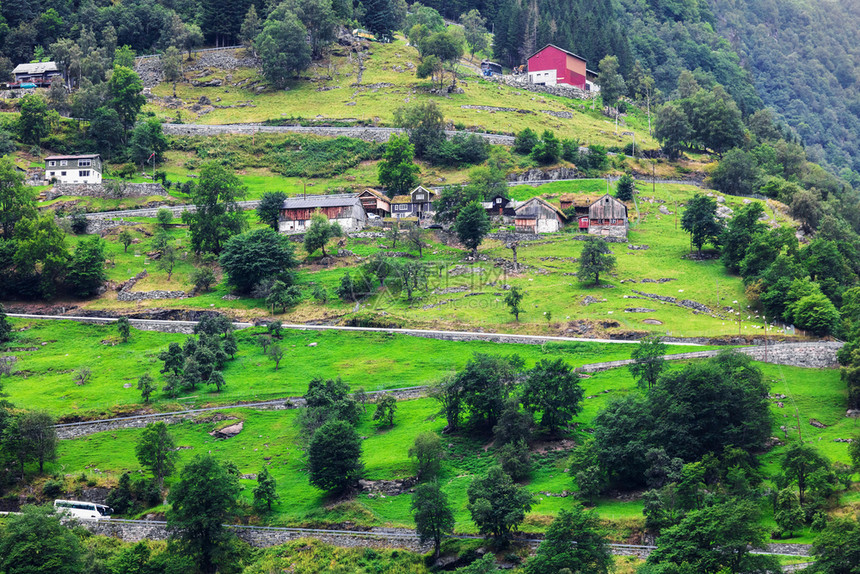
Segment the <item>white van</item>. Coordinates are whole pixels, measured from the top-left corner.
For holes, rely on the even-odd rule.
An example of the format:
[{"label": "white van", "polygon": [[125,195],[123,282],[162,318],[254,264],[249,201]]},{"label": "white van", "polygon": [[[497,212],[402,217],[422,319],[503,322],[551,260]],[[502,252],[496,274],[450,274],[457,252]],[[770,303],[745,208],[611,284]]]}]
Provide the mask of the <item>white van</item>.
[{"label": "white van", "polygon": [[110,507],[103,505],[90,502],[62,500],[55,500],[54,506],[58,513],[61,513],[73,518],[84,520],[92,520],[109,519],[112,511]]}]

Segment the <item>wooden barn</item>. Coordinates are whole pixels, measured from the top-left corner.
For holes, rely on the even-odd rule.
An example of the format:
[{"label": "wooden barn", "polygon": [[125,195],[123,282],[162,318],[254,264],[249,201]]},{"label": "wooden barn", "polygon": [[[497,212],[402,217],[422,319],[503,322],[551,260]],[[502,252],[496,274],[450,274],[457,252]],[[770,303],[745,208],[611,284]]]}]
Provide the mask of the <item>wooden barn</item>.
[{"label": "wooden barn", "polygon": [[622,202],[608,194],[606,194],[591,204],[588,210],[588,233],[607,237],[626,238],[629,226],[627,206]]},{"label": "wooden barn", "polygon": [[367,214],[373,214],[382,217],[386,217],[390,216],[391,210],[391,203],[390,199],[380,192],[376,190],[368,188],[359,194],[358,197]]},{"label": "wooden barn", "polygon": [[539,197],[534,197],[515,208],[515,224],[517,232],[528,233],[551,233],[560,231],[567,219],[564,213],[558,208]]},{"label": "wooden barn", "polygon": [[567,85],[586,90],[588,72],[585,59],[579,56],[552,44],[548,45],[528,57],[528,78],[530,84],[534,84],[551,86],[558,85]]},{"label": "wooden barn", "polygon": [[301,233],[306,231],[310,224],[312,215],[318,211],[322,213],[332,222],[337,222],[344,231],[359,231],[366,225],[367,215],[357,194],[343,194],[338,195],[313,196],[302,198],[292,198],[284,201],[281,208],[281,215],[279,223],[279,231],[286,234]]}]

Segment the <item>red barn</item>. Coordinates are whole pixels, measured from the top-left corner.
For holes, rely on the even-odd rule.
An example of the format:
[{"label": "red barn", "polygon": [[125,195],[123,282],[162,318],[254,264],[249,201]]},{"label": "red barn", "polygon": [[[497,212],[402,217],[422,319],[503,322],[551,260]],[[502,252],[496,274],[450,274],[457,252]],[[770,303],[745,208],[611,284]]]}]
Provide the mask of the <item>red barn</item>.
[{"label": "red barn", "polygon": [[529,82],[533,84],[550,85],[562,84],[576,87],[585,90],[587,73],[586,66],[586,60],[568,51],[551,44],[549,44],[528,58],[528,72]]}]

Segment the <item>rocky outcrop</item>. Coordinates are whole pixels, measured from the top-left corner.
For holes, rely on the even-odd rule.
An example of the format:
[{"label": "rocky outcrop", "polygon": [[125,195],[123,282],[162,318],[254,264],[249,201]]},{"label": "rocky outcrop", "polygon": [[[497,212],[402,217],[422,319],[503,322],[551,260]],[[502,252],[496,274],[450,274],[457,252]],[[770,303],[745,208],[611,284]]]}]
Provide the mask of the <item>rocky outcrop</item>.
[{"label": "rocky outcrop", "polygon": [[568,167],[560,167],[551,169],[542,169],[534,168],[521,172],[515,172],[508,174],[507,179],[510,182],[518,182],[522,183],[554,181],[560,180],[573,179],[578,178],[578,172],[576,168]]}]

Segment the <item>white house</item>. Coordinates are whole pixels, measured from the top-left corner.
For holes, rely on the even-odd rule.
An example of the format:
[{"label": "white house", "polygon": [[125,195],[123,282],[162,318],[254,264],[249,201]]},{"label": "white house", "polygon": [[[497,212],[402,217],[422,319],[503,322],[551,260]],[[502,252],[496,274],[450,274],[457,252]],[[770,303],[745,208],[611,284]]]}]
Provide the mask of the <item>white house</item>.
[{"label": "white house", "polygon": [[330,223],[338,222],[343,231],[359,231],[366,225],[367,217],[365,210],[357,194],[311,196],[304,198],[292,198],[284,201],[281,208],[281,215],[279,223],[279,231],[288,234],[305,232],[309,226],[313,215],[318,211],[326,216]]},{"label": "white house", "polygon": [[50,156],[45,159],[45,183],[49,184],[53,182],[64,184],[102,184],[102,163],[99,154],[85,154],[87,155],[63,156]]}]

